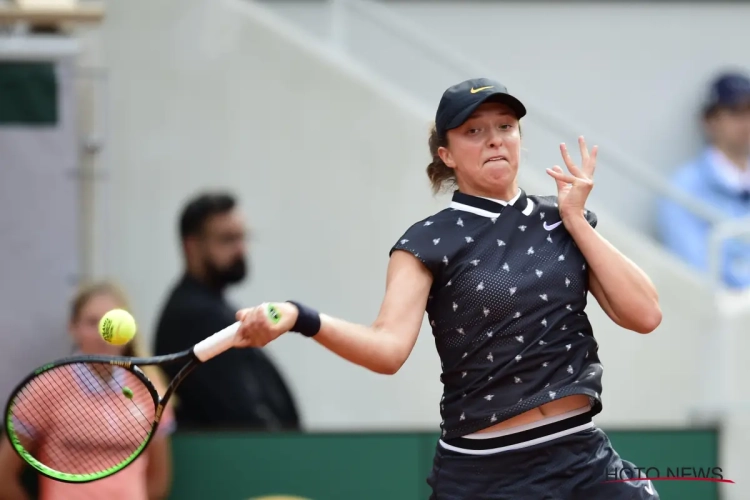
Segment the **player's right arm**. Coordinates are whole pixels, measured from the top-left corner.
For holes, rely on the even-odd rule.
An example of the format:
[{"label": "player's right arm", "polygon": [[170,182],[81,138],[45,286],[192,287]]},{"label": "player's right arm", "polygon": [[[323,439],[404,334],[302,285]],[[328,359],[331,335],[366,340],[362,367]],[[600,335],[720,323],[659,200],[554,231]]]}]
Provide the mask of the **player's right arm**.
[{"label": "player's right arm", "polygon": [[421,326],[433,278],[429,270],[412,255],[403,251],[395,251],[392,255],[388,266],[385,295],[378,316],[370,327],[353,323],[321,313],[321,330],[313,338],[326,348],[347,360],[378,373],[387,374],[395,374],[407,360],[416,342]]},{"label": "player's right arm", "polygon": [[[431,272],[414,256],[404,251],[393,251],[387,271],[385,295],[377,318],[371,326],[357,324],[321,313],[321,327],[314,339],[329,350],[351,362],[381,374],[394,374],[399,370],[411,353],[419,333],[433,279]],[[281,320],[278,325],[271,325],[265,315],[265,305],[239,311],[236,316],[242,323],[238,332],[242,346],[262,347],[292,327],[296,321],[297,311],[294,305],[287,303],[276,304],[281,314]]]},{"label": "player's right arm", "polygon": [[0,500],[29,500],[29,497],[25,491],[20,481],[20,478],[24,463],[12,449],[11,445],[5,435],[0,441]]}]

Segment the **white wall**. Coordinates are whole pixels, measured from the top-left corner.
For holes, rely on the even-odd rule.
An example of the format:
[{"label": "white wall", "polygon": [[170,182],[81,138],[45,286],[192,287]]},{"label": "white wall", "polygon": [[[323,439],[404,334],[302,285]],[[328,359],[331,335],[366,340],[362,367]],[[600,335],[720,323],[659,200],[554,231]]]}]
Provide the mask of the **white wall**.
[{"label": "white wall", "polygon": [[[723,499],[731,500],[742,500],[750,498],[750,486],[747,482],[734,479],[741,476],[748,468],[747,448],[750,444],[750,396],[742,387],[750,376],[750,366],[747,362],[746,355],[750,346],[750,339],[747,334],[747,326],[750,321],[750,293],[745,293],[744,296],[734,297],[730,300],[725,299],[721,301],[727,319],[714,330],[713,343],[721,342],[726,349],[720,365],[727,368],[725,378],[717,381],[714,389],[721,395],[732,410],[722,422],[719,447],[719,460],[729,479],[735,480],[737,484],[722,484],[719,489]],[[712,374],[704,371],[703,376],[713,381]],[[716,369],[715,363],[711,368]]]},{"label": "white wall", "polygon": [[66,327],[69,315],[68,302],[75,292],[75,284],[80,272],[78,231],[79,227],[78,144],[75,126],[76,120],[73,55],[51,42],[43,51],[39,44],[17,42],[0,46],[0,62],[17,61],[33,57],[54,65],[58,97],[58,122],[50,126],[0,123],[0,400],[4,406],[13,388],[35,368],[50,360],[71,354],[72,344]]},{"label": "white wall", "polygon": [[[393,19],[384,22],[356,2],[341,0],[346,24],[344,30],[345,47],[365,63],[433,107],[446,87],[465,78],[486,75],[498,78],[531,107],[527,121],[529,159],[541,169],[559,163],[558,142],[573,144],[580,133],[601,145],[599,180],[604,181],[591,201],[616,211],[623,221],[650,232],[654,230],[653,203],[654,190],[641,178],[634,177],[613,159],[611,143],[620,148],[634,162],[668,175],[703,146],[696,114],[708,80],[724,65],[739,66],[750,72],[750,30],[746,29],[750,13],[750,4],[711,2],[629,2],[399,1],[377,2],[418,28],[407,31],[427,34],[432,43],[441,41],[457,53],[464,63],[477,62],[478,70],[460,68],[437,55],[418,48],[393,26]],[[329,8],[332,2],[275,0],[263,2],[310,32],[323,37],[330,36]],[[576,125],[563,133],[551,128],[540,112],[557,114]]]},{"label": "white wall", "polygon": [[[441,208],[445,200],[431,197],[424,172],[427,161],[426,132],[432,108],[423,109],[348,60],[335,57],[316,42],[270,15],[264,8],[244,0],[174,0],[158,2],[134,0],[110,4],[104,39],[106,59],[111,68],[110,135],[106,163],[112,173],[100,192],[100,269],[120,277],[132,293],[138,318],[148,336],[164,294],[180,268],[176,242],[176,213],[186,197],[202,187],[225,186],[238,191],[258,238],[253,248],[253,275],[251,281],[233,294],[240,305],[296,297],[332,314],[367,323],[375,317],[382,297],[388,249],[411,222]],[[711,310],[699,283],[688,271],[634,234],[620,229],[618,221],[602,207],[600,230],[650,272],[662,292],[665,320],[658,334],[643,337],[617,329],[594,304],[591,311],[605,365],[605,411],[599,422],[619,426],[683,423],[694,394],[697,331],[708,330]],[[392,378],[374,375],[338,359],[313,343],[292,334],[269,348],[293,383],[308,429],[438,428],[439,364],[428,328],[424,328],[414,353],[402,371]],[[555,185],[532,167],[523,172],[523,183],[529,192],[550,192]]]},{"label": "white wall", "polygon": [[[133,295],[140,323],[150,329],[167,287],[180,270],[176,239],[176,215],[185,197],[204,187],[228,187],[239,193],[257,240],[252,250],[253,280],[235,294],[240,305],[295,297],[355,321],[370,322],[378,311],[389,247],[413,219],[426,216],[435,206],[423,177],[426,124],[357,78],[322,60],[319,53],[276,33],[262,22],[217,2],[180,0],[168,2],[133,2],[112,4],[104,39],[112,76],[110,143],[106,156],[111,175],[100,199],[111,216],[102,227],[102,247],[107,269],[123,280]],[[436,423],[439,365],[426,336],[399,378],[383,378],[348,364],[301,337],[291,335],[273,348],[301,401],[305,420],[311,427]]]}]

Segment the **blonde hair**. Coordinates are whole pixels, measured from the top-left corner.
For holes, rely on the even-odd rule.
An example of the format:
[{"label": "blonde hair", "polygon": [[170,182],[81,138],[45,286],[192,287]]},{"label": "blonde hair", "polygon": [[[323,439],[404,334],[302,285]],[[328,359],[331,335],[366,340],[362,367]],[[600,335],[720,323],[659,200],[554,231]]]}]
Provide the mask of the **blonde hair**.
[{"label": "blonde hair", "polygon": [[[111,297],[117,302],[121,308],[132,313],[127,295],[124,290],[112,281],[105,280],[85,284],[81,286],[71,303],[70,312],[70,322],[75,323],[78,319],[81,312],[91,299],[97,296],[104,295]],[[132,357],[148,357],[152,354],[145,346],[142,335],[136,335],[124,348],[122,355]],[[168,385],[164,372],[156,366],[143,366],[141,368],[162,396]]]}]

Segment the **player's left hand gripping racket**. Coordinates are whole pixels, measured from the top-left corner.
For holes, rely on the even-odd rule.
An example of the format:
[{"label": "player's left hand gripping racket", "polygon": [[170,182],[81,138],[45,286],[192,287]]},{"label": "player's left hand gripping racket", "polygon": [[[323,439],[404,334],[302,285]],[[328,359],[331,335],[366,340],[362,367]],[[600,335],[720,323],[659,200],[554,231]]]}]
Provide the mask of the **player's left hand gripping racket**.
[{"label": "player's left hand gripping racket", "polygon": [[[157,430],[165,406],[179,384],[198,366],[234,346],[238,322],[207,338],[186,351],[169,355],[144,358],[86,355],[67,357],[41,366],[24,379],[13,391],[6,406],[6,431],[12,445],[20,457],[42,474],[55,480],[74,483],[92,482],[113,475],[131,464],[147,447]],[[185,363],[161,396],[139,366],[175,364]],[[267,311],[270,320],[276,324],[281,319],[278,309],[269,304]]]}]

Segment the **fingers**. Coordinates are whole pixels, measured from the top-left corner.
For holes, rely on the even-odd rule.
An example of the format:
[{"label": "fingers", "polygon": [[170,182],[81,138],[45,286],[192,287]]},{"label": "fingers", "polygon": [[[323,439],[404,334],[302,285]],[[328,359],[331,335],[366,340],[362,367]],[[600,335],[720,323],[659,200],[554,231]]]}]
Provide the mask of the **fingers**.
[{"label": "fingers", "polygon": [[[550,173],[550,169],[548,169],[548,174],[550,174],[555,180],[558,191],[559,193],[569,184],[564,180],[560,179]],[[551,172],[555,173],[561,176],[565,176],[566,175],[561,168],[556,164],[551,170]]]},{"label": "fingers", "polygon": [[264,320],[263,312],[265,304],[254,307],[252,313],[252,321],[254,325],[259,326],[263,324],[263,318]]},{"label": "fingers", "polygon": [[241,323],[237,333],[240,347],[262,347],[264,346],[279,336],[279,332],[277,330],[268,318],[266,312],[267,308],[267,304],[265,303],[258,306],[238,311],[237,315],[238,319]]},{"label": "fingers", "polygon": [[596,162],[598,150],[598,146],[596,144],[592,149],[588,164],[586,166],[585,172],[591,180],[593,177],[594,173],[596,169]]},{"label": "fingers", "polygon": [[580,136],[578,139],[582,162],[582,168],[579,168],[573,161],[566,147],[565,143],[561,143],[560,148],[563,159],[569,171],[577,177],[581,177],[591,179],[596,167],[596,159],[598,150],[598,146],[594,146],[590,153],[589,151],[584,136]]},{"label": "fingers", "polygon": [[598,146],[595,145],[592,149],[590,153],[589,152],[584,136],[579,136],[579,144],[582,160],[582,169],[584,174],[590,179],[592,178],[596,167],[596,159],[598,150]]},{"label": "fingers", "polygon": [[580,152],[582,160],[582,164],[585,168],[589,160],[589,153],[586,145],[585,138],[581,135],[578,139]]},{"label": "fingers", "polygon": [[[553,175],[552,174],[553,170],[547,169],[547,173],[554,179],[555,179],[555,183],[557,186],[557,193],[561,193],[564,188],[568,185],[568,183],[557,178]],[[556,164],[554,168],[558,169],[560,168]],[[558,173],[560,172],[555,172]]]},{"label": "fingers", "polygon": [[546,170],[548,174],[556,180],[558,184],[558,188],[561,188],[568,184],[574,184],[577,178],[572,175],[564,173],[560,167],[556,165],[556,166],[551,169]]},{"label": "fingers", "polygon": [[565,143],[561,143],[560,148],[561,153],[564,162],[568,169],[574,176],[579,177],[583,175],[581,171],[576,164],[575,164],[570,156]]},{"label": "fingers", "polygon": [[245,308],[237,311],[236,316],[236,320],[242,322],[245,317],[248,313],[252,311],[252,308]]}]

